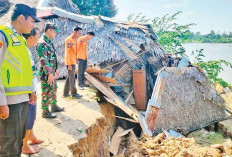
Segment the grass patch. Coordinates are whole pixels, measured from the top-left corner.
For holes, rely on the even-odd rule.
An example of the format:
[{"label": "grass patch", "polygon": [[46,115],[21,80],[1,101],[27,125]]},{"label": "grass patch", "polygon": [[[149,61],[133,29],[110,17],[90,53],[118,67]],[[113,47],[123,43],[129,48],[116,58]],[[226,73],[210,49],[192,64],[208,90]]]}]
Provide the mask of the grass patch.
[{"label": "grass patch", "polygon": [[213,144],[221,144],[225,142],[225,140],[222,134],[221,133],[209,132],[207,136],[206,137],[207,140]]}]

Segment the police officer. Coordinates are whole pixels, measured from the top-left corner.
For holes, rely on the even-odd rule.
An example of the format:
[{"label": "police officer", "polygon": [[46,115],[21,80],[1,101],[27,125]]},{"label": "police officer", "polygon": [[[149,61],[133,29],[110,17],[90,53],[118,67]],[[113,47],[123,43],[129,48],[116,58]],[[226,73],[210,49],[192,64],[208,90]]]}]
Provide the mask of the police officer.
[{"label": "police officer", "polygon": [[[8,25],[0,25],[0,73],[1,77],[0,88],[0,157],[12,157],[21,156],[22,145],[26,130],[27,121],[29,105],[29,94],[32,93],[33,88],[32,81],[32,71],[30,58],[28,50],[25,39],[20,35],[23,33],[30,33],[33,28],[35,23],[40,21],[36,16],[36,9],[23,4],[16,4],[11,17],[11,23]],[[35,101],[35,94],[30,99],[31,102]]]},{"label": "police officer", "polygon": [[[39,73],[41,79],[42,97],[42,111],[43,109],[42,117],[45,118],[56,118],[56,115],[52,114],[51,112],[56,112],[60,112],[64,110],[64,108],[60,108],[57,104],[57,99],[56,95],[57,91],[57,83],[56,79],[59,75],[57,64],[57,58],[55,53],[55,49],[52,41],[55,37],[57,32],[59,32],[56,25],[52,23],[49,23],[45,25],[45,32],[42,36],[38,43],[37,47],[36,47],[40,62],[41,65]],[[49,109],[49,105],[51,105],[51,111],[50,113]]]}]

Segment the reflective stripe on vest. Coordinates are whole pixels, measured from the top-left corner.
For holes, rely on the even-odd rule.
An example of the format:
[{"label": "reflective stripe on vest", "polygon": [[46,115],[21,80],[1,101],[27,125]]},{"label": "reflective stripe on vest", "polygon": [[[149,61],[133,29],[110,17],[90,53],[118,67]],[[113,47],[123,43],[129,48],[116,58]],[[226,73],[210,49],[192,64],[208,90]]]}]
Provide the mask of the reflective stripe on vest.
[{"label": "reflective stripe on vest", "polygon": [[8,42],[7,51],[5,54],[3,62],[1,66],[1,81],[3,85],[5,92],[6,95],[16,95],[26,93],[31,93],[33,89],[33,85],[32,82],[33,76],[31,62],[28,50],[25,39],[21,36],[17,34],[14,34],[14,33],[11,29],[6,26],[0,25],[0,31],[5,34],[4,35],[7,39]]},{"label": "reflective stripe on vest", "polygon": [[4,88],[5,92],[13,93],[14,92],[27,91],[31,91],[32,87],[33,88],[32,84],[31,86],[25,87],[12,87]]}]

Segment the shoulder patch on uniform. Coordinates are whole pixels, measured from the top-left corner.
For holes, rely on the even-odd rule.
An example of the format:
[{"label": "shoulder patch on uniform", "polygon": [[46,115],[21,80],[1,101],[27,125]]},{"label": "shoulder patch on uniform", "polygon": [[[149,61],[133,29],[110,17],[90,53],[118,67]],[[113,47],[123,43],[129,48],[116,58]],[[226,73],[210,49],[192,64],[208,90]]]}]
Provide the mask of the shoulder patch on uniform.
[{"label": "shoulder patch on uniform", "polygon": [[68,42],[68,48],[70,48],[72,44],[71,42]]},{"label": "shoulder patch on uniform", "polygon": [[21,43],[17,37],[15,36],[17,35],[11,34],[10,36],[13,42],[13,46],[17,46],[22,44]]},{"label": "shoulder patch on uniform", "polygon": [[2,49],[3,45],[3,41],[0,41],[0,49]]}]

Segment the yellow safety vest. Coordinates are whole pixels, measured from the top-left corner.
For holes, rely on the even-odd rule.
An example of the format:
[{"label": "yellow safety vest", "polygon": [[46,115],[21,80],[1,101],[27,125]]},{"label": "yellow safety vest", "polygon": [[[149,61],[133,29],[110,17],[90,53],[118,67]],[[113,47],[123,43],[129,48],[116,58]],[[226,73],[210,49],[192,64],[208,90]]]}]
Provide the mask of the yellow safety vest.
[{"label": "yellow safety vest", "polygon": [[14,33],[9,27],[2,25],[0,27],[0,33],[1,31],[6,38],[6,42],[8,43],[3,43],[8,45],[7,47],[7,51],[5,54],[5,56],[1,66],[1,81],[4,87],[5,93],[7,96],[12,95],[17,95],[25,93],[31,93],[33,89],[32,80],[33,80],[33,76],[31,63],[29,54],[25,39],[21,36],[17,34]]}]

